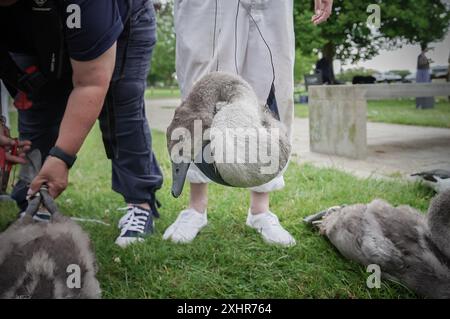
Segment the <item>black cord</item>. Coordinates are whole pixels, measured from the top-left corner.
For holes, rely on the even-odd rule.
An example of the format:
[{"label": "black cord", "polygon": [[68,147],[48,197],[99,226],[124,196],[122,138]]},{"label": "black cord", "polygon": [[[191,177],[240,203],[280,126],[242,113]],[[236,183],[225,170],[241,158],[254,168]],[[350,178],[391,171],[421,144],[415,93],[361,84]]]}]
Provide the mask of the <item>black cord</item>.
[{"label": "black cord", "polygon": [[249,16],[250,16],[258,31],[269,52],[271,63],[273,75],[273,83],[275,83],[275,79],[276,79],[274,63],[272,51],[269,45],[263,35],[257,23],[250,12],[248,10],[247,12]]},{"label": "black cord", "polygon": [[235,24],[235,58],[235,64],[236,74],[239,75],[239,70],[237,60],[237,37],[238,19],[240,9],[240,5],[241,1],[239,0],[238,1],[236,13]]},{"label": "black cord", "polygon": [[[246,10],[248,15],[252,20],[257,29],[260,36],[267,48],[269,52],[271,63],[272,70],[273,74],[273,82],[271,83],[275,83],[276,78],[275,69],[272,50],[271,49],[268,43],[264,37],[256,21],[252,15],[249,10]],[[240,11],[241,0],[238,0],[238,1],[235,24],[235,63],[236,73],[239,74],[239,72],[237,60],[237,32],[239,11]]]},{"label": "black cord", "polygon": [[[218,7],[218,0],[216,0],[215,3],[215,14],[214,27],[213,44],[213,54],[212,58],[214,59],[214,57],[216,50],[216,37],[217,25]],[[217,59],[216,72],[219,71],[219,56],[217,56]]]}]

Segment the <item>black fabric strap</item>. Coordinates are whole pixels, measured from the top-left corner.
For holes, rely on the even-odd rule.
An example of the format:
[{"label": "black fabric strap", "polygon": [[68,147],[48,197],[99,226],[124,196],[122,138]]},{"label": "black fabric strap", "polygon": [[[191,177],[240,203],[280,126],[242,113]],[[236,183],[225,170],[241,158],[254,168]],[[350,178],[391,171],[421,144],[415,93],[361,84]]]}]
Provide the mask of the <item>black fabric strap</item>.
[{"label": "black fabric strap", "polygon": [[24,89],[19,83],[19,79],[26,75],[23,71],[19,68],[11,57],[6,46],[2,43],[0,38],[0,77],[7,86],[22,90]]},{"label": "black fabric strap", "polygon": [[195,165],[199,168],[201,172],[211,180],[219,184],[226,186],[232,186],[223,179],[214,163],[211,163],[211,161],[206,160],[204,156],[206,154],[210,154],[210,148],[211,146],[209,142],[208,144],[204,145],[201,154],[198,154],[198,156],[194,162]]},{"label": "black fabric strap", "polygon": [[275,87],[274,83],[272,83],[271,90],[269,96],[267,100],[267,106],[273,114],[275,118],[279,121],[280,121],[280,116],[277,102],[275,92]]},{"label": "black fabric strap", "polygon": [[61,79],[63,74],[69,71],[70,67],[69,58],[65,50],[64,37],[63,22],[61,18],[62,11],[61,10],[62,0],[48,0],[36,10],[34,1],[29,1],[24,4],[24,10],[30,10],[31,14],[31,28],[30,32],[32,41],[37,50],[36,54],[38,70],[29,75],[21,69],[10,55],[9,49],[5,43],[4,34],[0,36],[0,77],[4,82],[12,96],[16,95],[18,91],[22,91],[32,96],[51,90],[56,81]]},{"label": "black fabric strap", "polygon": [[66,153],[58,147],[56,146],[50,150],[49,155],[57,158],[61,160],[66,163],[67,167],[70,169],[74,164],[77,158],[76,156],[72,156]]}]

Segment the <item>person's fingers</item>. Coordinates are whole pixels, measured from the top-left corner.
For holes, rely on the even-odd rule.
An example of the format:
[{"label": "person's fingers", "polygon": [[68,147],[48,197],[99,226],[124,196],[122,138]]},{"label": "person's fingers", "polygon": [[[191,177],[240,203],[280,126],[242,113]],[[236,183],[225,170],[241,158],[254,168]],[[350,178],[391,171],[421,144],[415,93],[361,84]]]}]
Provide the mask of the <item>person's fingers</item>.
[{"label": "person's fingers", "polygon": [[51,183],[47,183],[48,188],[48,192],[50,196],[54,199],[57,197],[58,193],[56,189],[55,188],[54,184],[50,182]]},{"label": "person's fingers", "polygon": [[324,13],[318,17],[312,22],[317,25],[322,23],[328,20],[328,19],[330,15],[325,13]]},{"label": "person's fingers", "polygon": [[315,0],[314,3],[314,9],[317,15],[317,12],[321,9],[322,5],[322,0]]},{"label": "person's fingers", "polygon": [[11,139],[5,136],[1,135],[0,136],[0,146],[12,146],[14,145],[14,141]]},{"label": "person's fingers", "polygon": [[44,178],[38,175],[31,183],[27,194],[29,197],[34,195],[39,192],[39,191],[43,184],[47,182],[48,181]]},{"label": "person's fingers", "polygon": [[27,162],[24,158],[24,156],[14,156],[8,153],[6,153],[6,161],[10,163],[19,164],[26,164]]},{"label": "person's fingers", "polygon": [[317,25],[324,22],[328,20],[328,19],[331,15],[332,11],[333,1],[331,0],[316,0],[315,3],[315,10],[316,14],[312,17],[312,22],[316,25]]},{"label": "person's fingers", "polygon": [[20,147],[18,149],[18,155],[20,156],[24,155],[22,156],[25,156],[27,152],[31,149],[31,146],[27,145],[26,146]]},{"label": "person's fingers", "polygon": [[21,147],[31,147],[32,143],[33,142],[26,140],[22,140],[24,141],[19,141],[18,146]]},{"label": "person's fingers", "polygon": [[321,11],[320,15],[314,17],[316,18],[313,21],[313,23],[317,25],[318,24],[322,23],[328,20],[331,15],[331,13],[326,11]]},{"label": "person's fingers", "polygon": [[55,183],[49,182],[47,184],[49,191],[49,195],[54,199],[55,199],[61,195],[61,193],[66,189],[61,185],[59,185]]}]

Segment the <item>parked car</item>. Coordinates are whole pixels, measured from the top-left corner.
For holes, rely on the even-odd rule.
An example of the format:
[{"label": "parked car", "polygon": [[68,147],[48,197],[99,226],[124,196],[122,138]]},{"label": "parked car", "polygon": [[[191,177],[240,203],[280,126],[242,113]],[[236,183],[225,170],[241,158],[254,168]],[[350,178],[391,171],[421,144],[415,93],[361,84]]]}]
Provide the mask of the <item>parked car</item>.
[{"label": "parked car", "polygon": [[357,75],[359,76],[354,76],[352,80],[352,84],[372,84],[376,83],[376,78],[373,76],[361,76]]},{"label": "parked car", "polygon": [[398,82],[402,81],[402,77],[399,75],[392,72],[385,72],[381,73],[376,73],[373,75],[375,78],[377,82],[386,82],[384,83]]},{"label": "parked car", "polygon": [[416,81],[416,72],[412,73],[411,73],[403,78],[403,82],[406,83],[415,83]]},{"label": "parked car", "polygon": [[447,66],[435,66],[431,67],[431,75],[433,79],[436,79],[447,78],[449,67]]}]

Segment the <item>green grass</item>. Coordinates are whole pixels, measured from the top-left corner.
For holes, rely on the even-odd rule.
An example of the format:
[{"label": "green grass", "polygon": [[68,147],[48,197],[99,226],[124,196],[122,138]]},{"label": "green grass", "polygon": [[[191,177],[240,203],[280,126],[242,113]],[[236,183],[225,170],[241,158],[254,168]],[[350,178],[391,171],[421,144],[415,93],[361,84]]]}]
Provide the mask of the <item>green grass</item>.
[{"label": "green grass", "polygon": [[145,98],[148,99],[155,99],[174,98],[179,98],[180,96],[180,90],[177,88],[148,88],[146,91]]},{"label": "green grass", "polygon": [[[398,124],[426,126],[450,128],[450,102],[442,100],[437,102],[434,109],[424,110],[417,110],[415,107],[415,100],[411,99],[404,99],[400,100],[390,100],[368,101],[368,120],[372,122],[380,122]],[[308,106],[306,105],[297,104],[295,107],[295,117],[306,118],[308,117]]]},{"label": "green grass", "polygon": [[[213,185],[210,190],[209,224],[191,245],[179,245],[161,240],[163,231],[173,222],[188,201],[188,188],[180,199],[173,199],[170,194],[170,167],[163,133],[154,132],[154,148],[166,177],[164,188],[158,194],[163,206],[160,211],[162,216],[156,223],[157,233],[145,242],[124,250],[117,247],[113,242],[118,234],[117,223],[122,214],[115,209],[124,205],[120,196],[110,190],[110,163],[106,160],[97,126],[87,140],[71,173],[69,189],[57,200],[63,213],[73,216],[100,219],[112,225],[82,224],[92,239],[99,264],[99,277],[105,298],[407,298],[416,296],[400,285],[384,280],[381,289],[366,289],[367,274],[364,268],[343,258],[325,239],[302,223],[302,217],[337,204],[367,202],[377,197],[382,197],[394,204],[408,204],[425,211],[433,194],[418,184],[406,184],[400,180],[384,181],[369,179],[358,179],[350,175],[331,169],[318,169],[312,166],[292,164],[286,174],[287,188],[272,195],[272,206],[283,224],[297,239],[298,245],[292,248],[280,248],[264,244],[257,233],[244,225],[249,201],[245,191]],[[15,218],[17,211],[12,203],[0,203],[0,229],[5,229]]]}]

